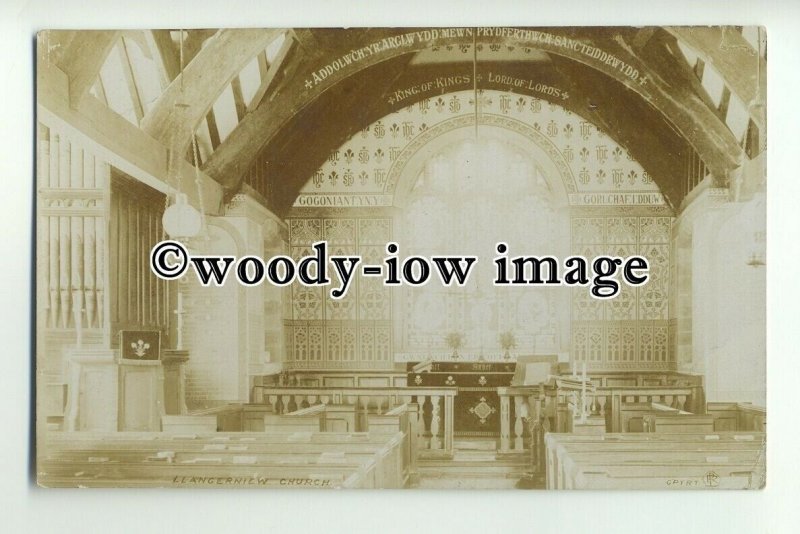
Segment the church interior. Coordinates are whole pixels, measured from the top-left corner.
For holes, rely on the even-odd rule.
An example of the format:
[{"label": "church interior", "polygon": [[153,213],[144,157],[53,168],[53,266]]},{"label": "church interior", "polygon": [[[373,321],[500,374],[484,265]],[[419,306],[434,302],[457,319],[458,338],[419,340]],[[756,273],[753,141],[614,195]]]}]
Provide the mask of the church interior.
[{"label": "church interior", "polygon": [[[36,469],[39,484],[51,487],[211,487],[574,489],[756,489],[764,487],[766,428],[766,38],[762,27],[666,27],[246,29],[42,31],[37,39],[36,166]],[[333,255],[359,255],[367,265],[381,265],[389,243],[398,243],[398,256],[475,255],[481,257],[465,286],[386,286],[379,277],[358,276],[340,300],[313,284],[203,285],[193,276],[163,280],[150,271],[150,249],[167,238],[182,242],[194,254],[304,258],[323,240]],[[509,255],[645,257],[650,279],[639,288],[622,284],[615,299],[595,299],[586,287],[506,287],[492,283],[496,243],[506,243]]]}]

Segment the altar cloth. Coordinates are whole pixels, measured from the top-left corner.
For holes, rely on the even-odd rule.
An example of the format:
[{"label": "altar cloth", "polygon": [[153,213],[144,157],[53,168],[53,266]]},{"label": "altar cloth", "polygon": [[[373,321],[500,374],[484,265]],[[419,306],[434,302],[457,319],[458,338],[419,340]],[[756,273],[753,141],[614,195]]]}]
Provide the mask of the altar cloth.
[{"label": "altar cloth", "polygon": [[[476,437],[500,437],[500,401],[496,388],[510,385],[515,371],[516,363],[480,362],[470,361],[468,362],[432,362],[426,371],[414,372],[414,368],[419,362],[407,362],[407,378],[409,387],[423,386],[449,386],[458,388],[458,392],[454,400],[454,435]],[[427,415],[427,407],[423,407],[423,414]]]}]

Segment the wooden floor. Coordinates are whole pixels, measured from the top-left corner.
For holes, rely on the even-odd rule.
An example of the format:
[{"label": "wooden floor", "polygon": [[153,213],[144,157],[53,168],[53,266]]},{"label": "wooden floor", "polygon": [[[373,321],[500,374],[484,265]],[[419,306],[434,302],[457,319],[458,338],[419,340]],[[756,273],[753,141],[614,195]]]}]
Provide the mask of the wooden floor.
[{"label": "wooden floor", "polygon": [[526,477],[529,465],[529,457],[505,455],[498,455],[495,442],[490,440],[476,440],[465,442],[456,442],[453,460],[437,459],[421,459],[418,464],[419,479],[417,484],[410,486],[423,489],[512,489],[531,486]]}]

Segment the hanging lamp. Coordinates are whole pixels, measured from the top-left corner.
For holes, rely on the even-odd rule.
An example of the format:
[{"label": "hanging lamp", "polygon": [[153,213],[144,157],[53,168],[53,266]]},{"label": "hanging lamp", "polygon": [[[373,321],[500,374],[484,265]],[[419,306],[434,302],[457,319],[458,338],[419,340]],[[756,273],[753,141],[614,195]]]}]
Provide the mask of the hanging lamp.
[{"label": "hanging lamp", "polygon": [[[192,238],[200,232],[204,217],[188,201],[187,194],[180,192],[180,181],[178,177],[174,202],[166,208],[162,217],[162,225],[165,232],[172,238]],[[193,132],[192,139],[193,162],[195,173],[195,179],[198,189],[198,199],[202,206],[202,191],[200,186],[196,137]],[[183,94],[183,30],[180,30],[180,89]],[[174,154],[171,153],[168,162],[168,178],[174,177],[175,169]]]}]

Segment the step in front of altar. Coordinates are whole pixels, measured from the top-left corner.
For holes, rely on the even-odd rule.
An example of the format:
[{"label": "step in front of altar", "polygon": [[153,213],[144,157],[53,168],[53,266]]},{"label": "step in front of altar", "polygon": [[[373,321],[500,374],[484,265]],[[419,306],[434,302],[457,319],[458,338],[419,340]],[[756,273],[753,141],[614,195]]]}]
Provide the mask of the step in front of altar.
[{"label": "step in front of altar", "polygon": [[484,439],[480,440],[454,440],[454,447],[456,450],[467,451],[497,451],[497,442],[493,439]]},{"label": "step in front of altar", "polygon": [[418,465],[420,476],[428,478],[481,478],[488,479],[497,478],[520,479],[529,468],[529,462],[524,458],[508,459],[504,458],[498,459],[492,452],[478,451],[457,451],[452,460],[440,459],[421,460]]}]

